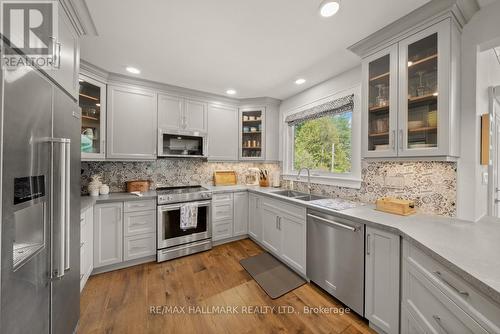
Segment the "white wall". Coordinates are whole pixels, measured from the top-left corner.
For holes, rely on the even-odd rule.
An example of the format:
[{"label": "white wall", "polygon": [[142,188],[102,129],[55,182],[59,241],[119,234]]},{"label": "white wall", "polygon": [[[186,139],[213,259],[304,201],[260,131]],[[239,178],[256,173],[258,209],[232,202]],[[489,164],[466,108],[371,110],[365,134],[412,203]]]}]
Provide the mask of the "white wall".
[{"label": "white wall", "polygon": [[333,95],[339,94],[343,91],[350,90],[361,85],[361,66],[358,66],[310,88],[281,102],[280,109],[280,161],[283,161],[283,155],[284,151],[283,140],[285,134],[284,129],[284,114],[294,110],[299,109],[305,106]]},{"label": "white wall", "polygon": [[484,109],[484,95],[482,84],[485,80],[483,69],[478,66],[480,62],[480,51],[489,49],[494,46],[500,45],[500,1],[496,1],[477,12],[463,30],[462,39],[462,58],[461,75],[462,81],[461,90],[462,94],[461,101],[462,105],[461,118],[461,150],[458,164],[457,197],[457,216],[463,219],[476,221],[486,214],[487,204],[487,188],[482,183],[482,174],[485,170],[480,164],[480,120],[479,115],[486,113],[488,109]]},{"label": "white wall", "polygon": [[361,65],[352,69],[342,73],[330,79],[308,89],[281,102],[280,108],[280,112],[298,109],[303,106],[332,95],[357,86],[361,84]]}]

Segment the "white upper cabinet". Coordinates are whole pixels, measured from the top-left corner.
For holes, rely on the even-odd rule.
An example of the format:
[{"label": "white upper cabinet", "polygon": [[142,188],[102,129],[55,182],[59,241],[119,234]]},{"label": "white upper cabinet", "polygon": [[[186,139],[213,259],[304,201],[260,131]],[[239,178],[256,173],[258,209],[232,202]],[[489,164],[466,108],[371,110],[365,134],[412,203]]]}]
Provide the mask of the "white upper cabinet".
[{"label": "white upper cabinet", "polygon": [[458,112],[452,100],[451,91],[453,80],[457,81],[457,74],[452,71],[452,64],[458,60],[452,56],[451,23],[448,19],[415,34],[403,40],[399,44],[400,87],[399,104],[399,156],[455,156],[457,151],[450,135],[453,130],[452,114]]},{"label": "white upper cabinet", "polygon": [[363,95],[362,99],[363,121],[363,157],[457,157],[459,152],[458,141],[459,98],[458,93],[459,79],[460,33],[452,18],[447,17],[425,29],[417,30],[402,37],[391,46],[363,58]]},{"label": "white upper cabinet", "polygon": [[107,150],[106,154],[107,158],[116,159],[148,160],[156,158],[157,128],[157,100],[156,93],[150,91],[118,86],[110,86],[108,88],[108,95]]},{"label": "white upper cabinet", "polygon": [[76,100],[78,97],[79,84],[78,86],[79,68],[79,62],[80,58],[79,49],[79,41],[78,36],[70,20],[63,9],[59,4],[58,13],[58,28],[57,39],[54,39],[54,55],[55,69],[46,71],[52,78]]},{"label": "white upper cabinet", "polygon": [[207,103],[195,100],[185,99],[184,104],[184,124],[185,130],[192,131],[203,132],[207,132],[207,124],[208,114],[207,110],[208,108]]},{"label": "white upper cabinet", "polygon": [[362,140],[363,144],[363,153],[365,157],[381,157],[397,156],[397,149],[396,142],[397,138],[398,84],[398,48],[396,44],[364,59],[362,68],[363,78],[363,91],[365,92],[362,103],[363,107],[363,113],[367,116],[363,118],[363,136]]},{"label": "white upper cabinet", "polygon": [[210,105],[208,108],[208,159],[218,161],[238,161],[238,111],[236,107],[230,107],[214,105]]},{"label": "white upper cabinet", "polygon": [[181,97],[163,94],[158,94],[158,127],[161,129],[178,129],[181,127],[183,115],[183,98]]},{"label": "white upper cabinet", "polygon": [[203,132],[207,132],[208,114],[208,106],[205,102],[173,95],[159,94],[158,97],[158,128],[167,130]]}]

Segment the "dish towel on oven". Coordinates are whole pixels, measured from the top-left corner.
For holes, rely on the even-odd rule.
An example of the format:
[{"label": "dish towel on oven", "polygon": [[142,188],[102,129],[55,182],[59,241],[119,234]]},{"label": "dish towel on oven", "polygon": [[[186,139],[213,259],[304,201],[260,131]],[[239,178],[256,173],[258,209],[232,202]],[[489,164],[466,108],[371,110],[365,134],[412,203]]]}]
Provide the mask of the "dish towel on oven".
[{"label": "dish towel on oven", "polygon": [[182,204],[180,210],[180,229],[182,230],[193,229],[197,227],[198,213],[198,207],[197,203],[185,203],[187,204]]}]

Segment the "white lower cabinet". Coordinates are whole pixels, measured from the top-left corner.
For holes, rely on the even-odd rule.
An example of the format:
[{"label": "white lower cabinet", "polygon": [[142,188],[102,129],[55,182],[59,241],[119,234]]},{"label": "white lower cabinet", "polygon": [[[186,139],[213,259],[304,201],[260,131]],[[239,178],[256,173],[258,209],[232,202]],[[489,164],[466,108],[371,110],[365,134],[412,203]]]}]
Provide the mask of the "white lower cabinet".
[{"label": "white lower cabinet", "polygon": [[365,317],[370,321],[370,325],[389,334],[395,334],[399,333],[399,289],[400,265],[400,239],[399,235],[394,234],[367,226],[366,231],[365,278]]},{"label": "white lower cabinet", "polygon": [[110,265],[122,262],[123,258],[123,224],[122,220],[123,214],[123,202],[113,202],[111,203],[96,204],[94,208],[94,268],[98,268],[103,266]]},{"label": "white lower cabinet", "polygon": [[215,194],[212,201],[212,240],[215,241],[233,240],[237,237],[248,235],[248,192],[242,192]]},{"label": "white lower cabinet", "polygon": [[213,241],[217,241],[226,239],[231,238],[233,234],[232,231],[233,219],[228,219],[230,220],[224,220],[214,221],[213,224],[213,228],[212,239]]},{"label": "white lower cabinet", "polygon": [[262,225],[262,244],[271,251],[275,253],[275,254],[279,254],[280,250],[281,238],[281,233],[278,226],[279,215],[274,208],[270,207],[268,203],[264,203],[261,213]]},{"label": "white lower cabinet", "polygon": [[156,231],[156,211],[141,211],[139,212],[129,212],[124,214],[124,236],[132,236],[140,234],[155,233]]},{"label": "white lower cabinet", "polygon": [[[102,203],[94,205],[94,268],[99,268],[114,265],[118,265],[127,261],[148,257],[156,254],[156,210],[152,210],[156,206],[154,200],[147,199],[135,201]],[[150,209],[151,210],[138,211],[143,209]]]},{"label": "white lower cabinet", "polygon": [[279,226],[282,233],[281,251],[280,253],[283,260],[301,273],[306,273],[306,224],[305,220],[295,218],[297,217],[284,216],[280,220],[280,224]]},{"label": "white lower cabinet", "polygon": [[90,207],[85,210],[81,212],[80,223],[81,232],[80,235],[80,289],[82,291],[93,269],[93,207]]},{"label": "white lower cabinet", "polygon": [[402,283],[401,320],[401,333],[419,333],[419,330],[426,333],[500,333],[500,305],[491,300],[458,276],[408,242],[403,240]]},{"label": "white lower cabinet", "polygon": [[236,236],[244,235],[248,234],[249,208],[249,202],[248,198],[249,198],[248,192],[237,192],[233,194],[233,216],[234,220],[233,235]]},{"label": "white lower cabinet", "polygon": [[306,208],[295,206],[287,202],[268,198],[261,198],[262,203],[258,211],[262,226],[262,234],[261,245],[295,270],[305,275],[306,273]]},{"label": "white lower cabinet", "polygon": [[248,235],[253,239],[258,242],[262,242],[262,230],[261,207],[261,197],[255,194],[251,193],[249,195],[248,208],[249,212],[248,217]]},{"label": "white lower cabinet", "polygon": [[124,239],[124,261],[127,261],[153,255],[156,253],[156,233],[149,233],[147,234],[142,234],[126,237]]}]

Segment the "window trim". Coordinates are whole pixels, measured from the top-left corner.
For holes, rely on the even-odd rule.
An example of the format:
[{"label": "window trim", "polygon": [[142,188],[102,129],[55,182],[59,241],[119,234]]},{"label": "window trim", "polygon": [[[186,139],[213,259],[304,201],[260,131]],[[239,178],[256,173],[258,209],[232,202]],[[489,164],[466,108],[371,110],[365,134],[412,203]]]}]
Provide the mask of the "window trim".
[{"label": "window trim", "polygon": [[[356,86],[339,92],[334,93],[283,113],[282,122],[284,136],[283,137],[283,180],[297,180],[297,171],[293,169],[294,147],[294,127],[288,125],[285,121],[286,117],[290,115],[342,97],[347,95],[354,94],[354,107],[352,112],[351,157],[351,172],[340,174],[315,171],[311,171],[311,183],[359,189],[362,181],[361,176],[361,103],[361,84]],[[298,181],[302,182],[307,182],[307,175],[303,174]]]}]

